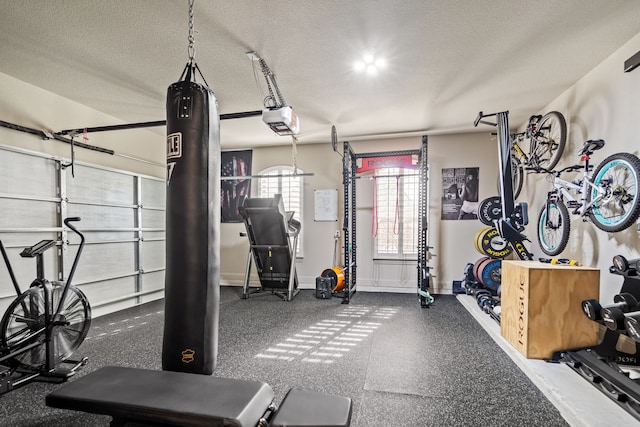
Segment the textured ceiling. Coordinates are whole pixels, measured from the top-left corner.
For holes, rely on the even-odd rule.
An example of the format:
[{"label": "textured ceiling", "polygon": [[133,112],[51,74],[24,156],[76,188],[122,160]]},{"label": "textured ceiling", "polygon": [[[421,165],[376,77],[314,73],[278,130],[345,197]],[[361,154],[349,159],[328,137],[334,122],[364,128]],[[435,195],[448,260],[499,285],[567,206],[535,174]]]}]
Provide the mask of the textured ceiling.
[{"label": "textured ceiling", "polygon": [[[331,124],[336,125],[341,140],[391,135],[472,131],[476,113],[510,110],[511,124],[520,124],[640,32],[640,0],[493,0],[483,1],[429,0],[233,0],[219,1],[195,0],[195,59],[217,97],[221,114],[261,109],[265,90],[261,75],[257,84],[247,51],[257,51],[269,65],[288,104],[292,105],[301,119],[300,143],[329,141]],[[103,112],[129,123],[164,120],[166,87],[178,79],[187,61],[188,0],[0,0],[0,71]],[[259,117],[222,121],[222,146],[227,149],[289,143],[291,139],[274,135]],[[375,77],[354,73],[352,65],[365,49],[373,50],[387,59],[387,68]],[[117,123],[75,123],[70,127],[103,126]]]}]

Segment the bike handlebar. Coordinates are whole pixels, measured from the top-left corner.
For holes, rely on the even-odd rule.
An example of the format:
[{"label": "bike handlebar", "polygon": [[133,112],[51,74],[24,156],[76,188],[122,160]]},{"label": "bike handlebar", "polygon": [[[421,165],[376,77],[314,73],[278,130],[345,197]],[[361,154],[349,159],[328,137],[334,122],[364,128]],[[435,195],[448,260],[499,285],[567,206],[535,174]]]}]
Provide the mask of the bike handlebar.
[{"label": "bike handlebar", "polygon": [[486,114],[485,114],[481,111],[480,110],[477,117],[474,121],[474,127],[476,127],[480,123],[492,126],[497,126],[497,123],[490,122],[482,120],[482,119],[486,117],[494,116],[498,113]]},{"label": "bike handlebar", "polygon": [[80,238],[80,244],[72,265],[68,278],[66,282],[57,308],[54,315],[54,318],[59,315],[70,285],[72,281],[74,275],[85,243],[85,236],[70,222],[77,222],[81,221],[81,217],[68,217],[63,221],[65,225],[77,234]]},{"label": "bike handlebar", "polygon": [[477,118],[474,121],[474,127],[477,127],[481,120],[484,116],[482,111],[481,110],[478,114]]},{"label": "bike handlebar", "polygon": [[69,217],[63,220],[64,224],[71,228],[76,232],[79,232],[74,227],[69,224],[71,222],[77,222],[81,221],[81,218],[79,217]]},{"label": "bike handlebar", "polygon": [[524,169],[526,170],[530,170],[540,173],[538,172],[543,172],[556,175],[559,175],[565,172],[568,172],[575,171],[583,169],[583,165],[572,165],[557,171],[555,170],[550,170],[546,168],[540,166],[532,167],[528,167]]},{"label": "bike handlebar", "polygon": [[81,221],[81,217],[68,217],[63,221],[65,225],[77,234],[80,238],[81,239],[79,251],[81,251],[84,246],[85,240],[84,234],[80,232],[75,226],[70,223],[73,222],[77,222]]},{"label": "bike handlebar", "polygon": [[[478,114],[478,115],[474,121],[474,127],[478,127],[476,126],[481,123],[484,124],[492,126],[497,126],[497,123],[481,120],[486,117],[496,116],[501,113],[498,113],[484,114],[481,110]],[[503,112],[508,114],[508,111]]]},{"label": "bike handlebar", "polygon": [[584,168],[584,166],[582,165],[576,164],[578,165],[574,165],[566,167],[560,170],[559,173],[576,171],[580,170]]}]

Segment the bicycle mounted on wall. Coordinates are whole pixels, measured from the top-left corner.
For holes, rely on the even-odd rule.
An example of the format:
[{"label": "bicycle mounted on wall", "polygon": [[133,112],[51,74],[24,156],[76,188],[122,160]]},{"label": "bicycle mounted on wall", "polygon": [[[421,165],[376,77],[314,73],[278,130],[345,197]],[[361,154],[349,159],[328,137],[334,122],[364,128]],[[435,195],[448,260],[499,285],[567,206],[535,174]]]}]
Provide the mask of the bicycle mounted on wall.
[{"label": "bicycle mounted on wall", "polygon": [[[543,116],[539,115],[530,116],[525,132],[512,134],[510,148],[511,152],[512,174],[514,198],[518,198],[524,182],[524,171],[534,172],[539,167],[551,170],[556,166],[563,153],[566,144],[567,134],[567,127],[565,117],[558,111],[551,111]],[[525,138],[529,140],[529,149],[527,154],[522,147]]]},{"label": "bicycle mounted on wall", "polygon": [[[538,166],[535,171],[548,173],[552,180],[553,189],[547,194],[547,200],[539,215],[537,225],[537,234],[541,249],[545,254],[553,256],[560,254],[566,247],[569,241],[570,227],[569,208],[573,215],[578,215],[585,221],[589,220],[598,228],[607,232],[618,232],[626,229],[635,223],[640,215],[640,199],[636,196],[640,185],[640,159],[629,153],[617,153],[609,156],[597,166],[592,174],[593,166],[589,163],[591,155],[605,145],[604,140],[587,140],[579,152],[583,164],[573,165],[557,171]],[[560,178],[562,173],[582,170],[581,178],[570,181]]]},{"label": "bicycle mounted on wall", "polygon": [[[521,260],[533,260],[533,254],[528,251],[524,244],[528,239],[522,232],[528,223],[528,207],[526,202],[515,203],[511,154],[511,142],[509,132],[508,111],[489,114],[484,114],[481,110],[474,122],[476,128],[479,123],[497,127],[497,133],[499,160],[500,206],[495,206],[494,212],[499,213],[499,217],[495,218],[493,222],[500,235],[514,250]],[[482,119],[496,116],[496,122],[490,122]],[[481,216],[479,207],[478,217]]]}]

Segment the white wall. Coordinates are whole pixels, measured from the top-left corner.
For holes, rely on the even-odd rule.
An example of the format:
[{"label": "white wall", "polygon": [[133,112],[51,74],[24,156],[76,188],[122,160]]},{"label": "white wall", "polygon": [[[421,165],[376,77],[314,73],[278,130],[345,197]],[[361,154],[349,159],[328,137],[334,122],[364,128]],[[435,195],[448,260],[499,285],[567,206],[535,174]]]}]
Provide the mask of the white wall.
[{"label": "white wall", "polygon": [[[430,138],[429,153],[431,168],[431,196],[430,215],[432,227],[431,232],[430,245],[435,248],[431,251],[435,254],[432,264],[436,265],[434,290],[441,292],[450,292],[453,280],[461,280],[466,263],[472,263],[484,256],[475,250],[473,240],[475,233],[486,226],[476,220],[440,221],[442,188],[441,181],[441,172],[443,168],[479,167],[479,201],[497,194],[498,158],[498,148],[496,139],[491,134],[492,128],[487,127],[485,132],[455,135],[434,136]],[[472,116],[471,122],[476,118]]]},{"label": "white wall", "polygon": [[[115,118],[14,78],[0,72],[0,120],[11,123],[40,130],[58,132],[65,129],[74,129],[86,127],[122,124],[122,120]],[[165,139],[161,134],[147,130],[138,129],[112,132],[90,133],[88,144],[116,151],[116,156],[80,148],[75,149],[76,160],[157,177],[164,177],[166,167],[164,166],[166,153]],[[28,150],[40,152],[64,158],[70,158],[70,145],[53,140],[44,140],[39,137],[0,127],[0,144],[15,146]],[[141,158],[156,164],[133,160],[124,156]],[[75,138],[75,142],[83,142],[82,134]]]},{"label": "white wall", "polygon": [[[472,242],[473,236],[483,225],[478,221],[469,220],[457,221],[440,221],[441,172],[442,168],[467,167],[480,167],[480,199],[496,194],[497,159],[497,145],[488,128],[486,132],[455,135],[436,135],[428,137],[428,158],[430,166],[429,243],[434,247],[428,264],[434,268],[432,287],[437,294],[451,292],[452,280],[460,280],[465,263],[475,261],[481,256],[474,248]],[[301,287],[315,288],[315,279],[324,269],[332,267],[335,231],[342,233],[343,210],[342,189],[342,161],[340,156],[333,152],[328,141],[324,144],[299,145],[297,151],[297,164],[299,168],[315,175],[304,179],[304,257],[298,260],[297,268]],[[417,287],[417,261],[373,261],[373,239],[371,232],[373,182],[362,178],[357,183],[357,284],[359,290],[376,291],[415,292]],[[238,235],[244,230],[244,224],[221,224],[221,247],[222,283],[240,285],[244,277],[248,248],[247,239]],[[317,189],[338,189],[339,218],[337,222],[315,222],[313,218],[313,192]],[[421,145],[421,135],[408,138],[385,139],[351,142],[354,152],[359,153],[402,150],[418,150]],[[291,150],[289,146],[253,150],[253,173],[270,166],[292,164]],[[339,259],[342,264],[342,240]],[[258,284],[255,276],[251,284]]]},{"label": "white wall", "polygon": [[[568,123],[568,143],[558,167],[580,163],[576,153],[584,141],[591,139],[605,139],[606,146],[592,155],[592,164],[596,166],[609,155],[618,152],[629,152],[640,155],[640,68],[628,73],[623,72],[623,62],[640,50],[640,33],[548,105],[543,111],[558,110],[564,114]],[[619,233],[605,233],[590,223],[585,223],[575,216],[571,223],[571,232],[568,248],[559,256],[579,260],[585,265],[601,269],[601,301],[611,301],[613,295],[619,292],[622,281],[620,277],[607,273],[614,255],[620,254],[630,259],[640,256],[640,235],[636,225]],[[533,247],[537,255],[542,256],[535,235],[535,223],[550,186],[541,176],[528,176],[523,191],[523,200],[529,201],[531,222],[526,231],[534,243]]]}]

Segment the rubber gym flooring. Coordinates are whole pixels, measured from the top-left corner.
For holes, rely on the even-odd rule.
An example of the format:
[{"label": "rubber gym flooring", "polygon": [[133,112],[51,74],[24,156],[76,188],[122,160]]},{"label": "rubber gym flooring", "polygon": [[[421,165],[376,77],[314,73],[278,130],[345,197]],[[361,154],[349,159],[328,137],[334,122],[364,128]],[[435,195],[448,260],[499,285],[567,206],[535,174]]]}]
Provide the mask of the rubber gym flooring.
[{"label": "rubber gym flooring", "polygon": [[[351,397],[353,401],[352,427],[378,426],[568,426],[558,411],[489,336],[454,296],[437,296],[434,305],[429,309],[420,308],[415,294],[357,293],[348,305],[342,305],[340,299],[324,300],[315,299],[313,290],[303,290],[289,303],[271,295],[252,296],[247,300],[240,299],[241,287],[221,287],[218,365],[214,375],[264,381],[274,389],[277,404],[290,387],[301,387]],[[163,322],[163,301],[158,301],[92,320],[91,332],[75,355],[89,357],[89,364],[76,374],[81,376],[100,367],[110,365],[155,369],[160,369]],[[35,382],[0,397],[0,425],[8,426],[108,426],[110,419],[106,417],[45,407],[45,395],[61,385]]]}]

